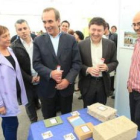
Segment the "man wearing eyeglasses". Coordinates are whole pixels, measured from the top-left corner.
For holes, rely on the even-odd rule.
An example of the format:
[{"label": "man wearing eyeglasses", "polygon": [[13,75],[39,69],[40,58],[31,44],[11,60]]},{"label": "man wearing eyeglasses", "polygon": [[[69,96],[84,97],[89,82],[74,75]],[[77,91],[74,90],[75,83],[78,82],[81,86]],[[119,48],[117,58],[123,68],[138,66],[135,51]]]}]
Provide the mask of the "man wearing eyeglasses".
[{"label": "man wearing eyeglasses", "polygon": [[130,94],[129,93],[130,106],[131,120],[138,125],[138,129],[140,132],[140,11],[134,16],[133,21],[133,22],[132,26],[134,30],[137,34],[138,38],[134,47],[134,51],[133,53],[131,65],[129,73],[129,79],[128,77],[127,87]]}]

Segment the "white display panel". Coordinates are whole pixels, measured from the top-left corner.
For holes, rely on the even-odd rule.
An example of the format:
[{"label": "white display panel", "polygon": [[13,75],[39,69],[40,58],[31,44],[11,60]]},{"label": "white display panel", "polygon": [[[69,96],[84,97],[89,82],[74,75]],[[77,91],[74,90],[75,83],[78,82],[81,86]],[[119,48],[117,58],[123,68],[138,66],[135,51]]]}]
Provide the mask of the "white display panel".
[{"label": "white display panel", "polygon": [[119,36],[118,47],[119,45],[118,53],[119,65],[117,69],[116,87],[116,90],[115,107],[118,111],[119,116],[120,115],[124,115],[130,118],[129,100],[129,94],[127,90],[127,82],[129,74],[130,65],[131,63],[131,59],[133,51],[133,47],[125,47],[124,44],[124,32],[134,32],[132,27],[131,27],[134,15],[139,11],[140,11],[140,6],[139,8],[140,2],[139,0],[131,1],[124,0],[120,0],[120,14],[119,31]]}]

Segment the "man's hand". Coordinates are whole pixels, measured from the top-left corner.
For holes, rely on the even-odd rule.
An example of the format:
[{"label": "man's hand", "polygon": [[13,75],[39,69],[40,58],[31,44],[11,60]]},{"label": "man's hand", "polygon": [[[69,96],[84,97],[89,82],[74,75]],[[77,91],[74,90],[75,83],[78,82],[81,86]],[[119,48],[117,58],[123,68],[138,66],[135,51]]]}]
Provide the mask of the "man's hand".
[{"label": "man's hand", "polygon": [[129,93],[133,92],[132,91],[132,88],[131,87],[127,87]]},{"label": "man's hand", "polygon": [[99,71],[103,72],[104,71],[108,71],[108,66],[105,64],[99,64],[98,67],[99,67]]},{"label": "man's hand", "polygon": [[98,67],[88,67],[87,69],[87,73],[88,73],[92,76],[99,76],[99,72],[100,72]]},{"label": "man's hand", "polygon": [[51,73],[51,78],[53,79],[58,83],[60,83],[62,79],[62,74],[63,70],[53,70]]},{"label": "man's hand", "polygon": [[38,76],[37,75],[36,80],[35,82],[39,82],[40,80],[40,76]]},{"label": "man's hand", "polygon": [[63,89],[67,88],[70,83],[69,82],[67,79],[62,79],[60,83],[56,85],[56,87],[55,88],[59,90],[63,90]]},{"label": "man's hand", "polygon": [[37,76],[33,76],[32,79],[32,83],[36,82],[37,78]]},{"label": "man's hand", "polygon": [[5,115],[6,113],[6,108],[5,107],[1,107],[0,109],[0,113],[1,115]]}]

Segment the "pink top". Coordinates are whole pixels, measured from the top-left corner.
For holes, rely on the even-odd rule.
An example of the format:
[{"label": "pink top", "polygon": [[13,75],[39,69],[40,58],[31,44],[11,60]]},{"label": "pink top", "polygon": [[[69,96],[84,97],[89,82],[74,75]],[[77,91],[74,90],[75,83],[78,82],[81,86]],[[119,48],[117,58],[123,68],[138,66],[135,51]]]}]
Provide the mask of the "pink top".
[{"label": "pink top", "polygon": [[133,54],[132,59],[131,65],[129,73],[129,78],[127,84],[127,86],[132,88],[134,90],[140,92],[140,38],[138,38],[136,43],[135,46]]}]

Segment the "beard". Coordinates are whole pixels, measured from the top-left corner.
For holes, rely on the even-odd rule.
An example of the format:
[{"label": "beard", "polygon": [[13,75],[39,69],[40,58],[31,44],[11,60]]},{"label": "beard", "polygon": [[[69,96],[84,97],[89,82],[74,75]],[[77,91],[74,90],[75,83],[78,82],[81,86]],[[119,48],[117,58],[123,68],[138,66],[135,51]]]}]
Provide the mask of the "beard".
[{"label": "beard", "polygon": [[135,32],[140,32],[140,28],[138,29],[134,29]]}]

